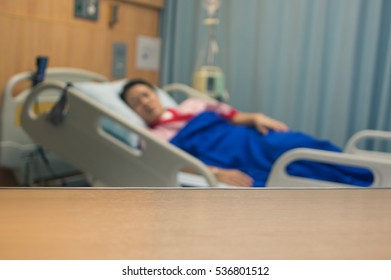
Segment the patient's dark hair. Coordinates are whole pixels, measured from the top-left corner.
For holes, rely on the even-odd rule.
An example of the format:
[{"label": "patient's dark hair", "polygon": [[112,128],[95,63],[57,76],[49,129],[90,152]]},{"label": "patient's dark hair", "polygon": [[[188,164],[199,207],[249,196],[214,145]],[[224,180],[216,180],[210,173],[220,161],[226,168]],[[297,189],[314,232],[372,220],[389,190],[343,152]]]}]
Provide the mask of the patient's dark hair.
[{"label": "patient's dark hair", "polygon": [[122,100],[127,104],[126,99],[126,94],[128,91],[128,90],[137,85],[141,84],[146,86],[155,91],[155,87],[150,83],[142,79],[132,79],[134,80],[129,80],[123,87],[119,95]]}]

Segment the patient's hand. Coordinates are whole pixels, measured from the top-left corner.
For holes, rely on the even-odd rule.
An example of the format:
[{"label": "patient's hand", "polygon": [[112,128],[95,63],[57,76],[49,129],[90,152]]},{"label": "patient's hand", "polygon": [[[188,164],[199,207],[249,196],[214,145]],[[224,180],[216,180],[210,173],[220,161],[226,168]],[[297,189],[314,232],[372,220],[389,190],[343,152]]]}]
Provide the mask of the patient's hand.
[{"label": "patient's hand", "polygon": [[263,134],[267,134],[268,133],[270,129],[277,131],[287,131],[289,130],[288,126],[284,123],[280,121],[276,120],[265,115],[260,113],[252,113],[238,112],[231,120],[232,123],[236,124],[254,126],[259,132]]},{"label": "patient's hand", "polygon": [[254,125],[260,133],[265,134],[267,134],[270,128],[271,129],[277,131],[288,131],[288,126],[284,123],[280,121],[274,119],[262,114],[254,114]]},{"label": "patient's hand", "polygon": [[251,187],[253,184],[253,180],[251,177],[244,173],[239,170],[233,169],[225,169],[212,167],[212,171],[220,182],[225,183],[230,185],[247,187]]}]

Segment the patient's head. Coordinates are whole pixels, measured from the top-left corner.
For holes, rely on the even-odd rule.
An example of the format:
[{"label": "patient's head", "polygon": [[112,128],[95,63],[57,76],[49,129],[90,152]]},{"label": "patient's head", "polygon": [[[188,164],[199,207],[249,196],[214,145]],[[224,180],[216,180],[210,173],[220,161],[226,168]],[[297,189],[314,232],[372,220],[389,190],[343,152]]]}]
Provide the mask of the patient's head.
[{"label": "patient's head", "polygon": [[157,94],[156,94],[154,86],[147,82],[141,79],[133,80],[126,83],[120,95],[121,99],[137,113],[147,124],[151,124],[159,118],[163,113],[164,109]]}]

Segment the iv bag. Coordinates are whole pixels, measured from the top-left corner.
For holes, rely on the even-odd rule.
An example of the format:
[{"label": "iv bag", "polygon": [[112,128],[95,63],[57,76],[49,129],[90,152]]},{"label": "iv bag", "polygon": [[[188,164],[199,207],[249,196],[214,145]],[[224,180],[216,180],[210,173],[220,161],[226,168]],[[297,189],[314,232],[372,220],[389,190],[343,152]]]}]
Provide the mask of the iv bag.
[{"label": "iv bag", "polygon": [[208,12],[209,17],[214,17],[216,13],[216,12],[220,6],[220,0],[203,0],[203,6]]}]

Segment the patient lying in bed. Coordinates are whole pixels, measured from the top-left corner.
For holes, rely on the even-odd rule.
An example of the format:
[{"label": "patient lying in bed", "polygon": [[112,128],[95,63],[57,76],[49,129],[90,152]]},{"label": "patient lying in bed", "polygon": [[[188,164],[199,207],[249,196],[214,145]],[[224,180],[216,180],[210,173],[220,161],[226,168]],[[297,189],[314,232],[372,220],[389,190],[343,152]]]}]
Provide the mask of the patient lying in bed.
[{"label": "patient lying in bed", "polygon": [[[155,92],[154,86],[143,80],[133,80],[125,84],[120,96],[148,125],[156,136],[168,141],[198,158],[209,166],[219,181],[232,185],[245,186],[265,186],[268,175],[276,159],[283,153],[291,149],[302,147],[333,151],[340,151],[340,149],[329,142],[318,140],[302,133],[289,131],[286,124],[259,113],[248,113],[240,112],[226,104],[217,102],[209,102],[197,99],[188,99],[175,108],[164,108]],[[362,186],[367,186],[373,181],[372,174],[366,170],[344,166],[330,165],[305,161],[301,161],[291,164],[288,168],[288,174],[300,176]]]}]

